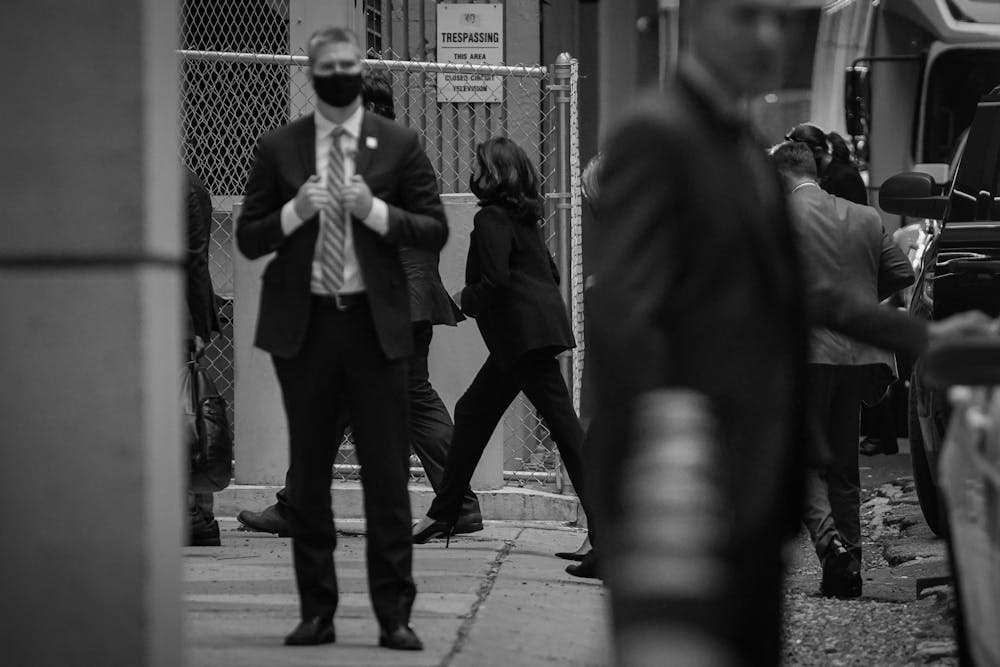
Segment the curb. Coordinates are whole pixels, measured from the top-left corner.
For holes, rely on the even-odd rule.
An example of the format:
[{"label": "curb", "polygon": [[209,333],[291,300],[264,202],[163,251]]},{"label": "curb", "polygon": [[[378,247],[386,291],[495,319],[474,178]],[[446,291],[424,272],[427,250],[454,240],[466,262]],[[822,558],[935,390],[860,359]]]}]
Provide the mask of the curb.
[{"label": "curb", "polygon": [[[489,520],[524,521],[551,521],[564,522],[579,527],[586,527],[586,518],[576,496],[558,494],[537,490],[509,487],[476,492],[484,519]],[[215,493],[215,513],[220,517],[235,516],[241,509],[258,510],[275,503],[275,493],[282,487],[270,485],[230,485],[227,489]],[[360,482],[335,482],[331,487],[332,502],[336,518],[347,519],[364,519],[363,499]],[[428,486],[411,484],[409,489],[412,512],[415,517],[423,516],[434,498],[433,490]]]}]

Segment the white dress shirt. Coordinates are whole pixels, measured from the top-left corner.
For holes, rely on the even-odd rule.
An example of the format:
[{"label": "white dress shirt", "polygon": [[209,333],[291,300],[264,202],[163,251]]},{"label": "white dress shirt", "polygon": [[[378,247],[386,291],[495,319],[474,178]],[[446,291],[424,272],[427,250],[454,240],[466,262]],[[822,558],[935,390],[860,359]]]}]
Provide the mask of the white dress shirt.
[{"label": "white dress shirt", "polygon": [[[349,217],[345,232],[343,279],[339,294],[362,293],[366,289],[354,246],[353,226]],[[326,187],[327,172],[333,131],[339,126],[326,118],[318,110],[314,112],[316,171],[320,178],[322,185]],[[354,173],[356,155],[364,110],[360,106],[341,126],[346,132],[342,135],[340,148],[344,158],[344,180],[349,183]],[[380,235],[385,235],[388,229],[388,206],[381,199],[373,197],[371,211],[361,222]],[[281,225],[286,235],[290,234],[304,222],[295,211],[294,198],[281,207]],[[317,239],[312,268],[312,289],[314,293],[325,293],[318,286],[322,284],[320,264],[317,260],[321,251],[322,233]]]}]

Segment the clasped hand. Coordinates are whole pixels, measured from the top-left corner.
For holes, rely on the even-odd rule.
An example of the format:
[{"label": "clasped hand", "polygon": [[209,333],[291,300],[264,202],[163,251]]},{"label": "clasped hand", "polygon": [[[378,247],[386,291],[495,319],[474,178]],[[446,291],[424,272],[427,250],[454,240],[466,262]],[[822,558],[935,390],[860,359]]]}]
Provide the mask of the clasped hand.
[{"label": "clasped hand", "polygon": [[[356,217],[363,219],[367,217],[372,210],[373,196],[370,189],[362,176],[354,175],[349,182],[335,189],[332,194],[337,197],[345,209]],[[295,198],[294,209],[300,219],[306,220],[317,214],[330,201],[331,193],[322,183],[318,175],[313,175],[300,186]]]}]

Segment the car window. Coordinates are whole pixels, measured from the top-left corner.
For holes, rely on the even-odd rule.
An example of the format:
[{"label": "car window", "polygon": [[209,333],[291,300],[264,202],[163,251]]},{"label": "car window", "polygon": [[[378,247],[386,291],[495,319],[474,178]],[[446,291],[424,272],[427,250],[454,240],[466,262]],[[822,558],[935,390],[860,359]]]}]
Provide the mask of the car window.
[{"label": "car window", "polygon": [[969,134],[954,181],[947,219],[969,221],[987,219],[1000,219],[1000,208],[994,200],[1000,192],[1000,174],[997,169],[1000,156],[1000,102],[981,102],[970,129]]},{"label": "car window", "polygon": [[977,102],[1000,82],[1000,49],[991,49],[956,48],[943,53],[932,62],[928,76],[928,85],[925,103],[925,131],[921,148],[921,162],[945,162],[962,129],[969,125],[977,110]]}]

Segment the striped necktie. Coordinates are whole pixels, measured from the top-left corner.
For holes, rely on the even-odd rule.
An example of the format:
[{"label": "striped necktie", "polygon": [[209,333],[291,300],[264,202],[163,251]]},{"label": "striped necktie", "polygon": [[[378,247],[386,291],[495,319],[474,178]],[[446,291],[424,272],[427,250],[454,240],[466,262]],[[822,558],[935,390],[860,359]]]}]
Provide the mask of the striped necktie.
[{"label": "striped necktie", "polygon": [[335,294],[340,290],[344,279],[346,226],[347,222],[344,207],[340,199],[339,191],[345,180],[344,156],[341,147],[341,140],[347,131],[338,126],[331,133],[332,139],[326,173],[326,186],[329,196],[329,203],[320,211],[320,231],[322,236],[321,251],[319,262],[321,269],[321,282],[324,293]]}]

